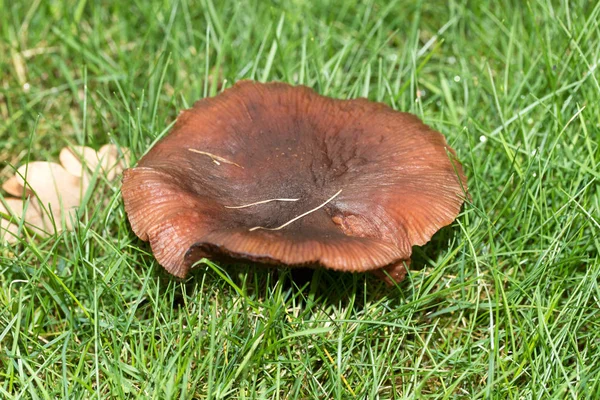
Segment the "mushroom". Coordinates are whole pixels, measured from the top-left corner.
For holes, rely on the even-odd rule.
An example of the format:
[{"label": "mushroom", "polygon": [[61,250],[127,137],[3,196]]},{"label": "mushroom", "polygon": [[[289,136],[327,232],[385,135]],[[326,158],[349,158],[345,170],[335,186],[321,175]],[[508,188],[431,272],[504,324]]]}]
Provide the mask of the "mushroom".
[{"label": "mushroom", "polygon": [[226,258],[289,266],[319,266],[335,270],[357,272],[371,271],[386,279],[400,281],[405,277],[413,246],[426,244],[435,232],[455,220],[465,199],[466,180],[460,164],[443,136],[422,123],[417,117],[365,99],[342,100],[321,96],[310,88],[285,84],[242,81],[215,97],[198,101],[193,108],[182,112],[171,132],[142,157],[136,167],[124,171],[122,191],[126,213],[137,237],[149,242],[158,263],[176,277],[185,277],[191,267],[202,258]]}]

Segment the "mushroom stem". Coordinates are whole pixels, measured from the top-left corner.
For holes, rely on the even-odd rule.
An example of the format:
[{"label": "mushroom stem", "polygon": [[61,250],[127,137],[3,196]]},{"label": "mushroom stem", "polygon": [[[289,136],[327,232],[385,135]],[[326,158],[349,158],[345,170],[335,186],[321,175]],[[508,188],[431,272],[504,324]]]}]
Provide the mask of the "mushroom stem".
[{"label": "mushroom stem", "polygon": [[243,169],[244,168],[240,165],[236,163],[219,156],[211,153],[189,148],[188,150],[195,153],[203,155],[205,155],[211,158],[215,164],[220,165],[220,162],[236,166]]},{"label": "mushroom stem", "polygon": [[285,227],[301,218],[314,212],[318,210],[326,205],[339,195],[342,191],[342,189],[341,189],[326,201],[320,205],[294,218],[280,226],[276,228],[270,228],[258,226],[256,227],[250,228],[249,231],[254,231],[260,229],[268,230],[272,231],[279,230]]},{"label": "mushroom stem", "polygon": [[267,203],[275,201],[290,202],[294,202],[299,200],[300,199],[280,198],[276,198],[274,199],[270,199],[256,202],[248,204],[237,206],[224,206],[225,208],[232,209],[239,209],[248,207]]}]

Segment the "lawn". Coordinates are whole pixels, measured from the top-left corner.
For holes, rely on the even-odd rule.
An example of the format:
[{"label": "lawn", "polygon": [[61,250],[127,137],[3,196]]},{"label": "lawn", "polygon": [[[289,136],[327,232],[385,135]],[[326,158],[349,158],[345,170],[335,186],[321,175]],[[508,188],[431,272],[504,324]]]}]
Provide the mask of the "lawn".
[{"label": "lawn", "polygon": [[366,97],[415,114],[445,135],[465,167],[471,197],[455,222],[437,233],[428,245],[414,249],[412,271],[401,285],[388,287],[371,276],[318,270],[313,273],[248,265],[218,265],[206,260],[184,281],[172,278],[156,263],[147,244],[133,235],[124,211],[118,184],[103,181],[80,211],[80,222],[74,231],[0,247],[0,398],[157,398],[304,398],[462,398],[531,399],[600,398],[600,68],[600,3],[593,1],[360,1],[356,0],[290,1],[76,1],[0,1],[0,181],[30,159],[55,160],[62,146],[82,144],[97,148],[108,142],[132,149],[133,163],[169,130],[180,110],[245,78],[308,85],[320,93],[339,98]]}]

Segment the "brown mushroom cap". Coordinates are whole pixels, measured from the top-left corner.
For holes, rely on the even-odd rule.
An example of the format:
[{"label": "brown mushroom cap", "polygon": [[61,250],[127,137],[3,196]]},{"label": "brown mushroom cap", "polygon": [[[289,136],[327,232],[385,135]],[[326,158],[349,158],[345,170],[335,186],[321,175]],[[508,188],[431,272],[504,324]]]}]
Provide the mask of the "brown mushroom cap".
[{"label": "brown mushroom cap", "polygon": [[[291,266],[316,265],[343,271],[370,271],[385,268],[401,279],[404,275],[397,265],[411,256],[412,246],[426,244],[435,232],[455,219],[463,202],[466,182],[461,165],[451,157],[454,153],[442,135],[426,126],[416,117],[364,99],[338,100],[322,96],[307,87],[243,81],[215,97],[201,100],[191,109],[181,113],[173,130],[140,160],[137,167],[125,171],[122,190],[126,210],[133,230],[143,240],[148,240],[159,263],[175,276],[184,277],[192,265],[202,257],[223,256]],[[321,207],[279,230],[253,229],[257,227],[276,228],[321,205]],[[281,197],[298,201],[276,201],[240,208],[229,208]]]}]

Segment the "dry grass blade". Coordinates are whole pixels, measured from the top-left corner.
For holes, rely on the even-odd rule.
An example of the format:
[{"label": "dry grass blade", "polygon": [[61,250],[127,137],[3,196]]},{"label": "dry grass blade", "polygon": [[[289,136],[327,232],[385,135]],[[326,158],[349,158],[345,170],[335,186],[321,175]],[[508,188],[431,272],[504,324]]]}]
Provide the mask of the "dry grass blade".
[{"label": "dry grass blade", "polygon": [[296,217],[280,226],[276,228],[270,228],[258,226],[249,229],[249,231],[254,231],[260,229],[274,231],[282,229],[287,226],[296,221],[318,210],[326,205],[338,196],[342,192],[342,188],[339,191],[323,203],[320,205]]},{"label": "dry grass blade", "polygon": [[220,165],[221,162],[227,164],[233,165],[243,169],[244,168],[240,165],[236,163],[219,156],[211,153],[189,148],[188,150],[195,153],[207,156],[211,158],[215,164]]},{"label": "dry grass blade", "polygon": [[276,198],[274,199],[270,199],[256,202],[248,204],[237,206],[224,206],[225,208],[232,209],[238,209],[245,208],[257,205],[264,204],[276,201],[287,202],[294,202],[299,200],[300,199],[280,198]]}]

